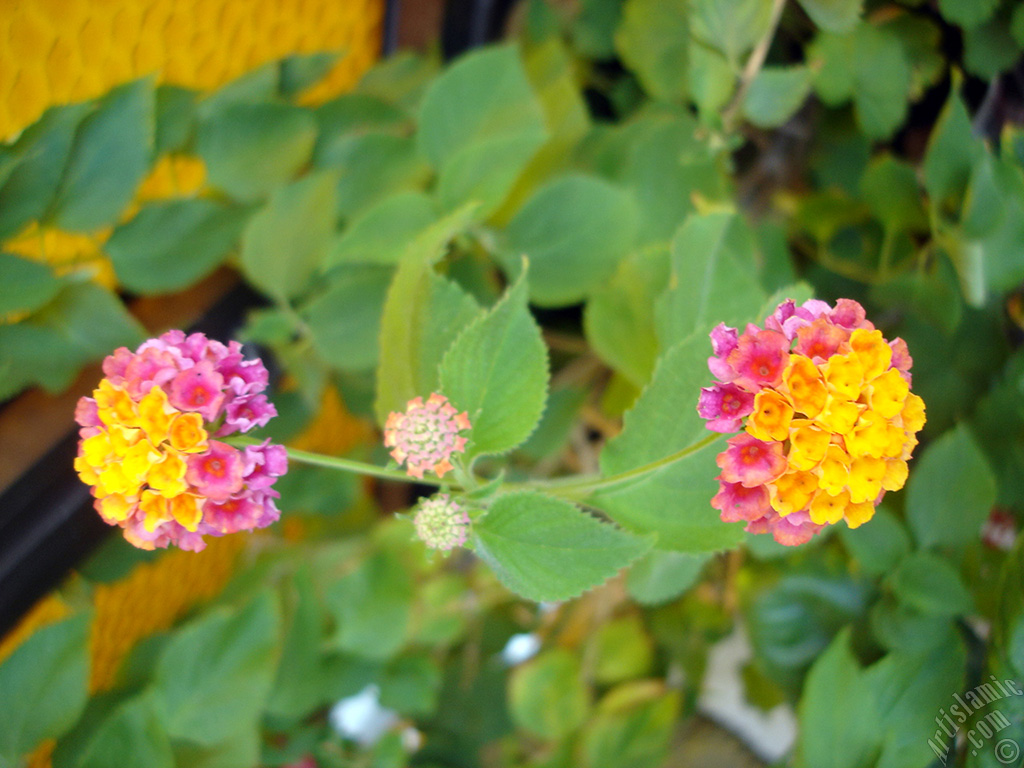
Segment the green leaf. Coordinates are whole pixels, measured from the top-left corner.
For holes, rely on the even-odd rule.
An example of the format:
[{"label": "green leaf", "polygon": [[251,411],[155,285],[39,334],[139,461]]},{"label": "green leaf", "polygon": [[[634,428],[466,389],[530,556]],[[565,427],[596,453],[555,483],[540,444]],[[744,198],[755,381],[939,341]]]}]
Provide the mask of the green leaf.
[{"label": "green leaf", "polygon": [[143,695],[130,699],[113,711],[96,730],[77,763],[78,768],[174,768],[174,758],[169,739],[151,698]]},{"label": "green leaf", "polygon": [[[963,690],[966,656],[961,642],[954,633],[948,633],[942,642],[923,652],[894,651],[868,669],[868,682],[874,693],[879,716],[885,724],[882,750],[876,768],[900,768],[932,765],[936,756],[933,745],[941,750],[946,735],[937,728],[948,706],[953,713],[954,693]],[[936,733],[941,734],[936,742]]]},{"label": "green leaf", "polygon": [[[723,524],[709,502],[717,491],[715,459],[717,447],[713,444],[626,485],[599,492],[592,502],[625,527],[643,533],[657,532],[660,548],[691,552],[709,551],[734,545],[743,538],[741,526]],[[710,434],[696,411],[696,393],[711,379],[705,367],[711,344],[703,334],[695,334],[662,355],[651,381],[634,407],[625,415],[622,433],[607,443],[601,454],[601,472],[606,477],[637,469],[694,445]]]},{"label": "green leaf", "polygon": [[469,206],[438,221],[411,243],[393,278],[386,298],[381,322],[380,351],[375,412],[379,423],[383,424],[391,411],[404,409],[409,400],[438,390],[440,362],[460,331],[479,313],[476,302],[457,285],[433,272],[433,264],[442,257],[449,242],[470,225],[477,211],[476,206]]},{"label": "green leaf", "polygon": [[155,98],[153,78],[144,78],[114,89],[100,101],[96,110],[83,120],[79,127],[55,199],[46,217],[66,230],[87,232],[115,222],[134,195],[137,188],[149,169],[152,161],[155,126]]},{"label": "green leaf", "polygon": [[142,207],[130,221],[116,228],[104,248],[111,259],[120,284],[130,290],[142,293],[161,293],[181,289],[199,280],[223,262],[238,242],[250,212],[249,208],[229,206],[204,199],[189,199],[153,203]]},{"label": "green leaf", "polygon": [[966,427],[958,426],[928,445],[912,468],[907,489],[907,519],[916,539],[922,547],[939,546],[962,547],[979,538],[981,528],[996,498],[996,482],[991,468]]},{"label": "green leaf", "polygon": [[16,234],[31,221],[42,219],[53,200],[70,152],[79,123],[92,107],[90,103],[49,108],[37,122],[27,128],[13,146],[13,152],[19,159],[0,188],[0,240]]},{"label": "green leaf", "polygon": [[585,307],[584,324],[587,340],[599,357],[626,377],[636,386],[641,387],[647,383],[654,369],[659,350],[655,321],[655,304],[658,297],[664,290],[669,278],[669,254],[665,248],[650,248],[635,253],[622,260],[611,279],[592,293]]},{"label": "green leaf", "polygon": [[891,587],[898,598],[911,607],[926,614],[957,616],[970,612],[973,606],[971,596],[955,568],[943,558],[928,552],[916,552],[907,556],[890,578]]},{"label": "green leaf", "polygon": [[862,12],[863,0],[800,0],[800,4],[817,26],[831,32],[841,33],[850,31],[857,24]]},{"label": "green leaf", "polygon": [[155,114],[154,155],[159,157],[168,153],[180,152],[188,149],[194,138],[198,116],[198,103],[199,93],[194,90],[174,85],[164,84],[155,87]]},{"label": "green leaf", "polygon": [[287,594],[290,607],[280,665],[276,673],[276,679],[266,707],[268,714],[297,722],[322,703],[322,682],[323,667],[321,656],[324,631],[324,617],[308,567],[303,565],[296,573]]},{"label": "green leaf", "polygon": [[620,686],[608,693],[598,706],[598,712],[588,723],[584,731],[582,748],[585,768],[619,768],[624,765],[633,768],[658,768],[665,763],[681,707],[680,694],[674,691],[667,691],[660,685],[646,681],[637,681]]},{"label": "green leaf", "polygon": [[419,146],[434,167],[440,170],[467,148],[486,140],[531,137],[542,140],[545,130],[542,110],[530,86],[514,45],[506,45],[479,50],[462,57],[433,82],[425,95],[420,113]]},{"label": "green leaf", "polygon": [[10,313],[30,312],[41,307],[51,300],[60,290],[62,283],[48,266],[38,262],[8,254],[0,253],[0,318]]},{"label": "green leaf", "polygon": [[855,529],[844,527],[840,529],[840,535],[849,552],[866,572],[875,575],[882,575],[892,571],[911,550],[911,540],[905,528],[894,515],[883,506],[877,509],[869,524],[862,525]]},{"label": "green leaf", "polygon": [[743,112],[750,122],[760,127],[770,128],[782,125],[799,109],[810,93],[812,82],[812,74],[806,66],[794,66],[792,67],[764,67],[753,81],[743,104]]},{"label": "green leaf", "polygon": [[864,23],[856,26],[850,34],[836,35],[825,32],[821,33],[809,50],[809,64],[815,73],[815,89],[823,101],[835,107],[852,98],[858,123],[867,138],[880,140],[888,138],[903,123],[907,113],[912,73],[902,42],[894,30]]},{"label": "green leaf", "polygon": [[979,77],[990,79],[998,77],[1002,72],[1012,69],[1020,53],[1017,42],[1011,33],[1009,13],[1001,11],[997,16],[978,26],[966,29],[963,36],[964,48],[963,61],[967,71]]},{"label": "green leaf", "polygon": [[509,707],[515,724],[540,738],[554,741],[563,739],[584,723],[590,707],[590,694],[582,679],[582,672],[577,658],[566,649],[556,648],[546,651],[516,669],[512,674],[509,684]]},{"label": "green leaf", "polygon": [[82,614],[64,621],[38,629],[0,665],[0,685],[4,698],[4,713],[0,721],[0,759],[12,765],[20,765],[20,758],[36,748],[43,740],[58,737],[71,728],[85,707],[88,696],[90,614]]},{"label": "green leaf", "polygon": [[[882,722],[876,709],[874,693],[867,673],[861,669],[850,650],[850,631],[845,630],[836,636],[826,652],[818,658],[807,677],[799,707],[800,728],[797,765],[818,768],[867,768],[873,765],[878,754],[883,734]],[[837,701],[844,702],[842,707],[834,706]]]},{"label": "green leaf", "polygon": [[696,106],[702,122],[709,125],[717,125],[721,123],[721,112],[729,102],[735,90],[736,82],[734,71],[723,55],[708,46],[698,45],[691,50],[688,72],[688,88],[690,97]]},{"label": "green leaf", "polygon": [[721,52],[734,72],[741,71],[743,64],[742,58],[767,31],[771,15],[771,4],[758,0],[692,0],[691,5],[691,24],[694,37],[703,44]]},{"label": "green leaf", "polygon": [[671,101],[680,100],[686,96],[689,38],[690,40],[689,2],[681,0],[627,0],[622,7],[622,20],[615,36],[615,46],[624,63],[636,75],[644,89],[656,99]]},{"label": "green leaf", "polygon": [[175,740],[172,744],[176,766],[188,766],[188,768],[249,768],[261,763],[261,740],[258,725],[254,723],[249,727],[241,730],[214,745],[198,745],[187,741]]},{"label": "green leaf", "polygon": [[378,363],[378,338],[380,334],[381,314],[392,273],[392,269],[377,267],[346,267],[331,273],[328,289],[306,305],[300,312],[308,324],[313,344],[319,355],[330,365],[343,371],[360,371],[373,369]]},{"label": "green leaf", "polygon": [[606,685],[642,677],[650,673],[653,660],[653,643],[645,629],[643,621],[636,615],[627,615],[610,621],[601,625],[593,636],[594,662],[593,674],[595,682]]},{"label": "green leaf", "polygon": [[0,324],[0,350],[4,350],[0,362],[0,399],[8,399],[29,385],[38,384],[51,393],[59,392],[69,385],[83,362],[73,344],[60,333],[53,330],[24,323],[12,324]]},{"label": "green leaf", "polygon": [[295,99],[305,90],[323,79],[339,60],[339,52],[324,51],[311,53],[293,54],[281,60],[280,65],[280,79],[279,88],[281,95],[288,99]]},{"label": "green leaf", "polygon": [[578,13],[573,20],[570,31],[574,48],[584,57],[596,59],[609,59],[615,56],[614,33],[620,21],[622,0],[581,0]]},{"label": "green leaf", "polygon": [[243,201],[258,200],[268,195],[271,191],[289,181],[309,162],[316,137],[316,122],[310,110],[292,105],[272,103],[233,103],[216,110],[199,125],[198,150],[207,167],[210,184]]},{"label": "green leaf", "polygon": [[440,367],[441,392],[459,409],[467,412],[472,426],[468,451],[470,456],[505,453],[525,441],[538,423],[545,407],[548,382],[548,362],[547,351],[538,326],[528,311],[526,295],[526,268],[523,273],[494,307],[482,314],[462,331],[445,354]]},{"label": "green leaf", "polygon": [[960,96],[953,90],[930,136],[923,166],[925,185],[933,206],[941,211],[960,211],[960,203],[975,163],[983,151],[981,143],[973,135],[969,116]]},{"label": "green leaf", "polygon": [[752,232],[739,215],[727,211],[700,215],[691,215],[673,238],[671,249],[672,270],[669,288],[659,300],[657,311],[659,338],[665,348],[699,330],[712,327],[721,322],[736,327],[764,302],[765,296],[757,278],[757,245]]},{"label": "green leaf", "polygon": [[337,210],[343,218],[352,219],[386,198],[399,192],[423,190],[430,177],[430,168],[419,153],[413,138],[381,132],[356,134],[341,137],[319,149],[314,159],[315,166],[334,170],[339,174]]},{"label": "green leaf", "polygon": [[679,596],[689,589],[698,579],[710,555],[706,554],[691,554],[657,549],[653,549],[631,567],[627,574],[626,587],[631,597],[639,603],[646,606],[658,605],[669,601]]},{"label": "green leaf", "polygon": [[392,132],[398,135],[408,130],[411,124],[408,114],[401,109],[385,100],[362,93],[345,93],[330,101],[316,107],[315,114],[319,129],[316,154],[319,155],[323,148],[340,137],[379,132]]},{"label": "green leaf", "polygon": [[434,204],[429,196],[419,192],[401,192],[384,199],[364,211],[350,223],[341,236],[337,238],[332,246],[326,262],[327,268],[343,263],[376,264],[396,264],[405,252],[409,242],[437,219]]},{"label": "green leaf", "polygon": [[336,633],[330,641],[331,647],[369,659],[386,659],[395,655],[406,641],[409,629],[413,591],[412,577],[401,558],[383,550],[368,557],[358,568],[329,587],[327,594],[328,606],[336,622]]},{"label": "green leaf", "polygon": [[904,162],[887,155],[872,160],[861,179],[860,186],[861,195],[885,228],[890,232],[927,231],[928,221],[921,199],[921,192],[914,167]]},{"label": "green leaf", "polygon": [[529,286],[531,301],[541,306],[564,306],[577,303],[610,278],[618,263],[632,245],[636,230],[636,215],[631,197],[605,181],[581,175],[567,175],[559,178],[542,187],[531,197],[508,225],[505,242],[499,257],[506,271],[514,276],[522,265],[522,257],[527,256],[530,265]]},{"label": "green leaf", "polygon": [[376,97],[409,111],[415,111],[423,97],[425,91],[437,74],[438,66],[437,57],[427,57],[411,51],[403,51],[380,60],[364,74],[357,88],[357,92]]},{"label": "green leaf", "polygon": [[334,231],[337,202],[336,177],[332,172],[320,172],[306,176],[275,191],[263,208],[250,219],[243,234],[241,256],[242,267],[249,281],[266,293],[284,300],[296,296],[306,288],[324,260]]},{"label": "green leaf", "polygon": [[567,502],[535,492],[517,492],[504,495],[495,500],[483,518],[474,524],[472,534],[475,551],[494,571],[500,581],[512,591],[528,599],[538,601],[568,600],[602,583],[645,553],[651,546],[653,537],[638,537],[598,520]]},{"label": "green leaf", "polygon": [[208,747],[216,745],[246,729],[254,727],[272,689],[280,649],[279,636],[280,615],[276,601],[270,593],[264,592],[246,607],[233,612],[217,609],[204,614],[176,633],[164,649],[155,669],[152,690],[162,724],[173,738]]},{"label": "green leaf", "polygon": [[991,18],[999,4],[999,0],[939,0],[939,8],[943,16],[950,22],[964,28],[972,28],[978,26]]},{"label": "green leaf", "polygon": [[389,708],[407,716],[428,716],[434,713],[437,707],[442,681],[442,673],[438,663],[426,654],[400,656],[387,666],[380,681],[380,702],[383,707]]},{"label": "green leaf", "polygon": [[422,104],[417,139],[421,150],[439,174],[438,193],[443,208],[449,211],[469,201],[481,202],[485,216],[498,208],[527,164],[547,138],[543,110],[531,87],[515,46],[505,45],[467,54],[446,70],[428,89]]}]

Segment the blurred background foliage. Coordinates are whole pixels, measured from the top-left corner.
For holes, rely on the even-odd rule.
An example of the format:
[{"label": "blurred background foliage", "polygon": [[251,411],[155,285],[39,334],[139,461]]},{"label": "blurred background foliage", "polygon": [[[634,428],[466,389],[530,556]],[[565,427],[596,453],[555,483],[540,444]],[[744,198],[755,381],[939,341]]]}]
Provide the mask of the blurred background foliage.
[{"label": "blurred background foliage", "polygon": [[[0,152],[0,398],[37,386],[58,392],[88,363],[145,334],[130,310],[136,297],[181,291],[226,265],[267,298],[248,318],[241,337],[271,353],[280,371],[273,436],[305,449],[383,460],[372,421],[421,390],[453,335],[516,278],[527,253],[529,298],[552,359],[548,409],[533,436],[507,457],[509,478],[596,471],[599,451],[652,378],[661,355],[720,321],[753,320],[777,291],[861,301],[886,336],[906,339],[929,416],[905,492],[890,495],[872,522],[789,551],[757,537],[723,554],[743,533],[691,547],[688,528],[599,589],[571,602],[539,605],[516,599],[468,554],[432,561],[411,538],[410,524],[383,516],[413,501],[403,490],[297,466],[279,483],[285,516],[271,535],[220,540],[203,553],[141,554],[111,540],[56,594],[38,605],[0,648],[0,765],[195,767],[292,766],[664,766],[769,764],[843,768],[1000,765],[990,743],[939,759],[949,739],[936,720],[960,695],[991,679],[1024,681],[1024,553],[1018,534],[1024,506],[1024,132],[1024,6],[1007,0],[528,0],[515,6],[506,41],[443,65],[435,54],[398,53],[354,80],[373,57],[380,7],[309,2],[289,16],[275,3],[223,3],[190,22],[186,5],[156,2],[106,18],[84,1],[54,10],[41,1],[4,10],[18,62],[45,46],[53,53],[39,66],[0,67],[0,129],[12,137]],[[963,729],[997,708],[1011,724],[998,735],[1024,746],[1024,698],[1008,697],[978,712]],[[437,267],[410,275],[404,257],[422,248],[437,250]],[[739,734],[747,745],[712,739],[708,716]],[[665,493],[704,495],[714,471]],[[152,43],[147,27],[193,31]],[[729,684],[746,703],[721,704]],[[328,4],[349,21],[325,22]]]}]

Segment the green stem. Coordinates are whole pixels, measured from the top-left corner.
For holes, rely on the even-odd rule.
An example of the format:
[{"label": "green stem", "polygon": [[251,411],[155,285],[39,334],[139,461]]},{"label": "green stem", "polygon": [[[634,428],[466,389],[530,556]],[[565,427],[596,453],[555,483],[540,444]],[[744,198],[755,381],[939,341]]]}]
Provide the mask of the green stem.
[{"label": "green stem", "polygon": [[534,489],[543,491],[567,500],[578,501],[585,499],[595,492],[612,490],[631,483],[687,457],[701,450],[721,438],[721,434],[714,433],[693,444],[663,458],[628,471],[602,478],[568,478],[522,484],[522,489]]},{"label": "green stem", "polygon": [[[413,478],[401,470],[390,469],[363,462],[320,454],[287,447],[287,453],[290,460],[310,465],[328,468],[395,481],[428,485],[439,487],[444,486],[462,490],[460,484],[434,478],[425,477],[421,479]],[[230,436],[223,441],[240,448],[260,444],[262,441],[253,438],[240,436]]]}]

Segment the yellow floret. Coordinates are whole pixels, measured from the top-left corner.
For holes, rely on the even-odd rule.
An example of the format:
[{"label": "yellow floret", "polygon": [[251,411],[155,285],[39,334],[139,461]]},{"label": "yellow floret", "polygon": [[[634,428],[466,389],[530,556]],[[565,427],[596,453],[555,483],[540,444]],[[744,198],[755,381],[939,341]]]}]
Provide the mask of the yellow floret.
[{"label": "yellow floret", "polygon": [[144,514],[144,526],[148,532],[152,532],[161,524],[171,519],[169,512],[167,498],[153,491],[147,490],[142,492],[139,504],[139,510]]},{"label": "yellow floret", "polygon": [[80,447],[82,460],[90,467],[96,469],[102,468],[108,463],[108,459],[112,453],[112,447],[109,433],[101,432],[82,440]]},{"label": "yellow floret", "polygon": [[137,416],[134,403],[126,391],[113,385],[106,379],[102,379],[98,387],[94,392],[99,418],[102,423],[108,426],[118,425],[128,427],[137,427]]},{"label": "yellow floret", "polygon": [[171,445],[175,450],[187,453],[204,452],[208,446],[208,432],[204,429],[202,416],[197,413],[179,413],[170,424],[169,439]]},{"label": "yellow floret", "polygon": [[810,505],[809,512],[812,521],[817,524],[833,524],[843,519],[850,501],[849,495],[845,490],[833,495],[821,489],[815,496]]},{"label": "yellow floret", "polygon": [[794,420],[791,424],[792,429],[790,435],[791,447],[788,459],[790,466],[799,470],[809,470],[817,466],[824,457],[832,436],[816,426],[810,420]]},{"label": "yellow floret", "polygon": [[852,503],[846,508],[845,518],[848,525],[851,529],[856,528],[874,517],[875,509],[873,502],[862,502],[854,504]]},{"label": "yellow floret", "polygon": [[825,407],[815,420],[833,433],[845,435],[854,427],[865,406],[855,402],[830,395],[827,399]]},{"label": "yellow floret", "polygon": [[149,440],[141,440],[124,452],[121,464],[125,475],[140,484],[145,481],[153,465],[162,459],[162,455]]},{"label": "yellow floret", "polygon": [[838,445],[829,444],[826,455],[820,466],[820,476],[819,485],[825,491],[833,495],[841,493],[847,484],[851,460],[849,455]]},{"label": "yellow floret", "polygon": [[186,464],[178,453],[173,451],[168,451],[162,461],[153,464],[146,479],[150,487],[164,497],[170,498],[186,492],[187,486],[183,479],[186,471]]},{"label": "yellow floret", "polygon": [[859,357],[853,353],[845,355],[834,355],[827,361],[824,371],[824,376],[830,393],[836,397],[848,400],[855,400],[859,397],[864,379],[864,373]]},{"label": "yellow floret", "polygon": [[884,489],[888,491],[895,491],[901,489],[904,485],[908,476],[908,467],[907,462],[901,459],[890,459],[886,461],[886,470],[881,484]]},{"label": "yellow floret", "polygon": [[907,432],[912,434],[918,432],[926,424],[925,405],[921,397],[912,393],[907,396],[901,415],[903,425]]},{"label": "yellow floret", "polygon": [[134,504],[134,500],[130,500],[120,494],[111,494],[100,499],[100,512],[103,517],[109,521],[116,523],[127,519],[133,508]]},{"label": "yellow floret", "polygon": [[897,369],[890,369],[871,381],[870,387],[871,391],[869,402],[871,409],[887,419],[892,419],[902,411],[909,392],[909,385]]},{"label": "yellow floret", "polygon": [[850,454],[856,456],[869,456],[875,458],[883,458],[889,445],[889,425],[887,421],[872,410],[866,410],[862,414],[854,430],[845,437],[846,447]]},{"label": "yellow floret", "polygon": [[791,354],[789,364],[783,374],[783,381],[789,392],[795,410],[812,418],[816,417],[825,406],[827,392],[821,372],[811,359],[803,355]]},{"label": "yellow floret", "polygon": [[158,444],[166,439],[171,420],[176,411],[169,405],[166,393],[158,386],[153,386],[151,390],[144,396],[138,404],[138,423],[153,443]]},{"label": "yellow floret", "polygon": [[196,497],[187,493],[183,493],[168,500],[168,506],[171,516],[188,531],[196,531],[202,516],[201,510]]},{"label": "yellow floret", "polygon": [[755,397],[753,413],[749,417],[745,430],[755,438],[766,441],[784,441],[789,435],[790,423],[794,413],[793,408],[785,398],[776,391],[766,388],[758,392]]},{"label": "yellow floret", "polygon": [[96,486],[96,493],[99,498],[113,494],[120,494],[126,496],[132,496],[137,495],[140,486],[139,482],[134,481],[126,475],[120,462],[108,463],[103,470],[99,472]]},{"label": "yellow floret", "polygon": [[877,330],[858,329],[853,332],[849,341],[851,348],[861,363],[864,379],[870,381],[890,368],[892,355],[892,350],[886,342],[881,332]]},{"label": "yellow floret", "polygon": [[882,480],[886,473],[886,462],[882,459],[863,456],[853,459],[850,468],[848,483],[851,501],[855,503],[872,502],[877,498],[882,489]]},{"label": "yellow floret", "polygon": [[793,512],[804,509],[811,500],[819,486],[816,476],[809,472],[797,471],[785,474],[773,482],[768,484],[771,506],[783,517]]}]

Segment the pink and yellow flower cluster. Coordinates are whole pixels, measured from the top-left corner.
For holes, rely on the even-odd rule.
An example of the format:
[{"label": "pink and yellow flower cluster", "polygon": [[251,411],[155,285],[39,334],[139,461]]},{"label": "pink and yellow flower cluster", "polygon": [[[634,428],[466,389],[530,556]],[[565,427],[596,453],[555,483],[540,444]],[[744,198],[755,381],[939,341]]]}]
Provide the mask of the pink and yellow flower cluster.
[{"label": "pink and yellow flower cluster", "polygon": [[852,529],[871,519],[884,493],[902,488],[908,476],[907,461],[918,441],[915,436],[926,422],[923,399],[910,392],[912,359],[900,338],[888,342],[866,317],[863,307],[855,301],[841,298],[834,307],[815,299],[798,306],[792,301],[782,302],[761,328],[750,323],[743,334],[722,324],[711,332],[713,352],[708,365],[717,382],[702,390],[697,410],[714,432],[744,431],[728,440],[728,448],[718,456],[720,490],[711,501],[725,522],[747,521],[746,531],[771,534],[784,545],[802,544],[825,527],[844,519]]},{"label": "pink and yellow flower cluster", "polygon": [[466,411],[459,413],[446,397],[438,393],[432,393],[425,403],[420,396],[410,400],[404,412],[391,412],[386,420],[384,432],[384,445],[391,449],[391,456],[400,464],[406,464],[408,475],[421,480],[426,472],[433,472],[442,477],[453,468],[451,457],[465,450],[467,439],[458,433],[471,427]]},{"label": "pink and yellow flower cluster", "polygon": [[240,449],[214,439],[265,425],[277,412],[262,393],[268,382],[268,372],[260,360],[244,360],[239,343],[224,344],[201,335],[172,331],[142,344],[135,353],[121,347],[103,361],[103,379],[91,397],[80,398],[75,414],[81,436],[75,467],[82,480],[92,487],[96,509],[108,524],[121,526],[128,541],[143,550],[174,544],[186,550],[199,551],[205,547],[203,535],[218,535],[268,526],[279,518],[273,482],[288,469],[285,449],[268,441]]}]

